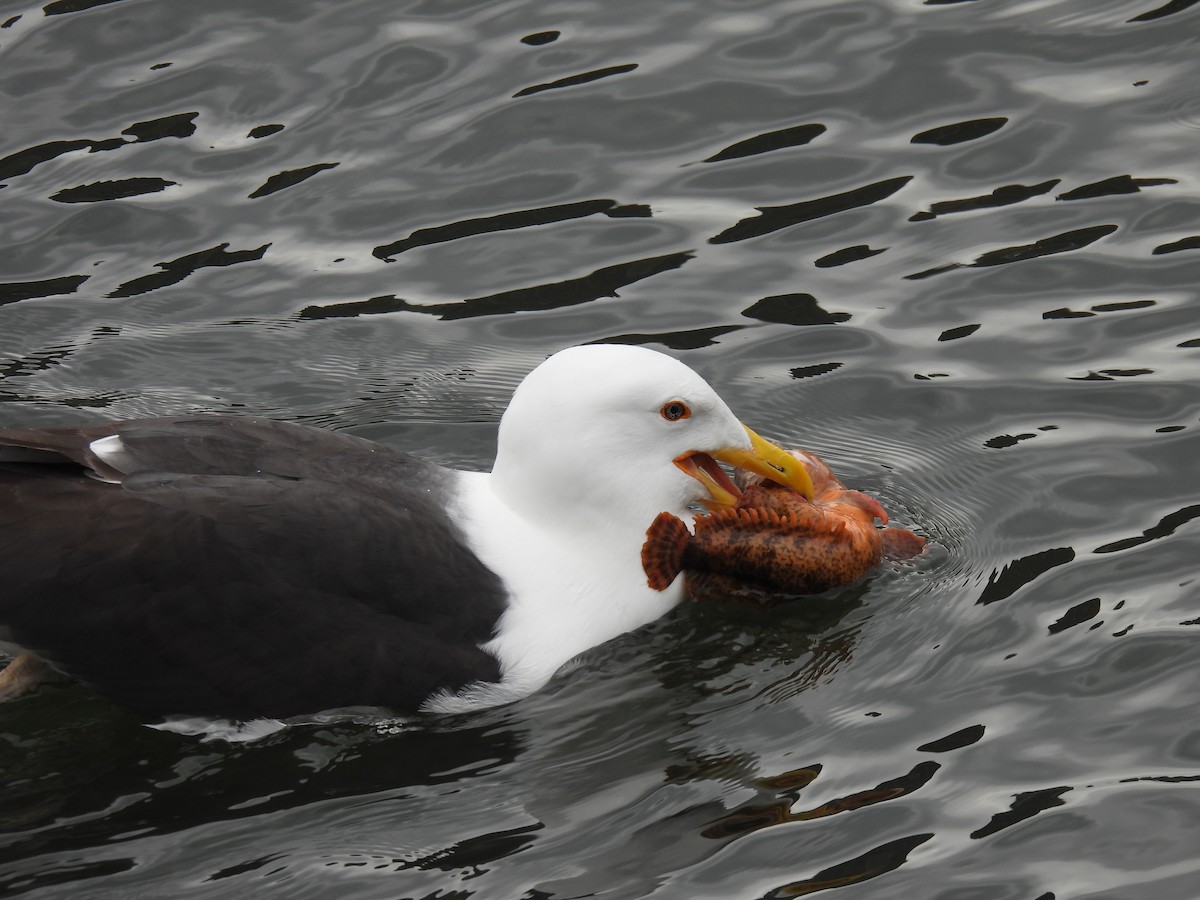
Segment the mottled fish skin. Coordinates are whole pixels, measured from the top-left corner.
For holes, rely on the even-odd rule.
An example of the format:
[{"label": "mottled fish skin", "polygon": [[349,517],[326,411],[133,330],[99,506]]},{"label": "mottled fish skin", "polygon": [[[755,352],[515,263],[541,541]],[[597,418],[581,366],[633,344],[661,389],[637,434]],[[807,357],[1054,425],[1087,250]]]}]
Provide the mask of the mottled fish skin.
[{"label": "mottled fish skin", "polygon": [[859,498],[870,499],[857,494],[836,500],[820,499],[808,504],[798,495],[771,490],[758,484],[747,489],[737,507],[719,511],[697,521],[695,534],[684,553],[685,570],[711,571],[760,582],[780,592],[811,594],[856,581],[882,560],[882,534],[874,525],[875,513]]},{"label": "mottled fish skin", "polygon": [[689,593],[697,600],[719,596],[737,599],[742,592],[730,589],[744,583],[752,599],[757,589],[790,594],[814,594],[855,582],[887,556],[903,559],[920,553],[925,543],[922,538],[904,529],[875,527],[876,518],[886,525],[889,516],[876,500],[857,491],[847,490],[824,462],[812,454],[796,451],[792,454],[804,464],[814,483],[814,501],[768,482],[750,483],[736,505],[697,519],[693,536],[675,516],[659,516],[648,532],[642,560],[651,586],[662,590],[682,571],[687,571]]}]

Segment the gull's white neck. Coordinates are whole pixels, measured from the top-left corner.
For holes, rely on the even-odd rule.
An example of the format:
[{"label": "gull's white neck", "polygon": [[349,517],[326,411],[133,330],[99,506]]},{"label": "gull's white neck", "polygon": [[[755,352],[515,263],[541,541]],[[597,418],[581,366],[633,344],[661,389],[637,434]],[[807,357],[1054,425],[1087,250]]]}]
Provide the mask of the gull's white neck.
[{"label": "gull's white neck", "polygon": [[540,688],[564,663],[585,650],[659,618],[682,598],[682,578],[662,593],[649,588],[639,556],[646,530],[656,511],[633,521],[611,520],[571,521],[568,515],[553,512],[577,508],[570,504],[555,504],[553,508],[515,510],[502,498],[492,474],[459,472],[454,514],[464,531],[470,548],[503,580],[509,593],[509,605],[499,622],[495,636],[484,648],[498,657],[503,678],[498,688],[475,686],[454,697],[440,697],[426,705],[436,711],[451,711],[512,700]]}]

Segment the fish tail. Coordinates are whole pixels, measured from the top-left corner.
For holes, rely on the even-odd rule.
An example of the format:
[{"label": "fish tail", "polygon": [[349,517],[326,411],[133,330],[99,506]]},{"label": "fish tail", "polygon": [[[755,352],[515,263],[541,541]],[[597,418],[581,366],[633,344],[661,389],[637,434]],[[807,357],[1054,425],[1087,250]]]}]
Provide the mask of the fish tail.
[{"label": "fish tail", "polygon": [[647,538],[641,550],[643,568],[647,576],[647,582],[652,589],[662,591],[669,587],[683,567],[684,553],[692,536],[685,525],[678,517],[663,511],[655,519],[647,531]]}]

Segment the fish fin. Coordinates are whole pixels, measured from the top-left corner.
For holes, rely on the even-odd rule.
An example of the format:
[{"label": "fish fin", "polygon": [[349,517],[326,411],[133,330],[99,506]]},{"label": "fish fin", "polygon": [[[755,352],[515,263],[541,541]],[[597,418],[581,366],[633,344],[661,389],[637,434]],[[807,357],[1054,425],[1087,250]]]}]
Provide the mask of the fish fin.
[{"label": "fish fin", "polygon": [[642,563],[648,584],[653,590],[662,591],[670,586],[683,567],[684,552],[691,537],[686,525],[677,517],[667,512],[662,512],[655,519],[647,531],[647,538],[641,550]]},{"label": "fish fin", "polygon": [[885,558],[893,560],[901,560],[913,558],[923,552],[926,543],[925,539],[909,530],[896,527],[890,527],[882,530],[883,554]]},{"label": "fish fin", "polygon": [[695,529],[697,533],[715,528],[719,528],[738,523],[741,519],[742,510],[735,508],[720,508],[712,511],[707,515],[698,515],[695,519]]},{"label": "fish fin", "polygon": [[889,522],[889,515],[878,501],[866,494],[855,490],[846,490],[842,498],[880,521],[884,526]]}]

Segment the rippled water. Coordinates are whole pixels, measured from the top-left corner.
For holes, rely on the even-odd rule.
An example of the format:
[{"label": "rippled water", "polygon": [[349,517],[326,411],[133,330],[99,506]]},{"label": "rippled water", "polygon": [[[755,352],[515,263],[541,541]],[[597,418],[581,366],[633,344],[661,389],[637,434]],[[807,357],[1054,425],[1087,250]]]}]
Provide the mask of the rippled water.
[{"label": "rippled water", "polygon": [[831,596],[765,611],[695,606],[595,651],[537,695],[506,708],[399,729],[327,723],[236,746],[160,733],[78,689],[51,689],[0,709],[0,893],[48,897],[793,897],[828,889],[847,897],[995,900],[1194,898],[1199,894],[1200,726],[1197,721],[1200,525],[1200,189],[1195,0],[658,2],[381,2],[57,0],[0,10],[0,423],[69,422],[186,411],[253,413],[344,428],[467,467],[489,464],[498,415],[522,373],[558,347],[601,338],[666,348],[705,374],[746,421],[781,441],[815,450],[933,542],[928,557]]}]

